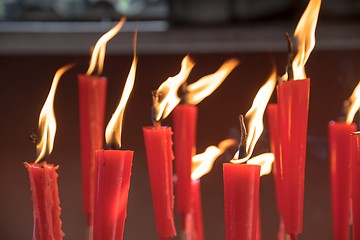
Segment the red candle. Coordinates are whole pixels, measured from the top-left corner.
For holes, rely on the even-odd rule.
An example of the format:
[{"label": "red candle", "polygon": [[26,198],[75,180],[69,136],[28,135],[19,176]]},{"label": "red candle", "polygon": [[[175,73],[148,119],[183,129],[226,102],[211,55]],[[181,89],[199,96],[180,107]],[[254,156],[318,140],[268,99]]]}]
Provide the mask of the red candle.
[{"label": "red candle", "polygon": [[293,235],[301,234],[302,228],[303,215],[304,187],[305,161],[306,157],[306,144],[308,113],[310,85],[310,79],[291,81],[284,82],[278,85],[277,89],[278,97],[279,126],[280,132],[281,154],[283,179],[281,188],[283,200],[283,216],[286,233]]},{"label": "red candle", "polygon": [[81,154],[83,191],[83,210],[87,215],[88,225],[91,225],[91,211],[93,204],[92,202],[94,198],[94,187],[95,183],[94,179],[95,167],[95,151],[103,148],[104,119],[107,85],[107,78],[96,76],[78,75],[79,92],[80,129]]},{"label": "red candle", "polygon": [[43,164],[31,163],[24,163],[28,171],[29,175],[32,196],[33,208],[34,226],[33,239],[44,240],[51,239],[58,240],[63,238],[64,234],[61,229],[62,223],[60,216],[61,211],[58,193],[58,185],[57,181],[58,175],[56,171],[58,167],[51,164],[41,163]]},{"label": "red candle", "polygon": [[193,180],[191,184],[192,193],[191,198],[191,208],[190,212],[186,215],[185,219],[184,228],[182,234],[184,239],[199,240],[203,240],[204,238],[203,228],[202,211],[201,193],[200,184],[200,180]]},{"label": "red candle", "polygon": [[191,178],[192,158],[196,151],[195,145],[196,137],[197,108],[196,106],[181,104],[176,107],[173,111],[174,144],[175,162],[175,169],[177,178],[176,187],[176,196],[177,210],[181,215],[184,221],[186,214],[190,213],[191,209],[192,182]]},{"label": "red candle", "polygon": [[330,165],[331,194],[332,202],[333,232],[333,239],[337,240],[350,238],[350,232],[349,228],[350,218],[350,170],[351,161],[350,156],[351,151],[350,144],[351,139],[350,134],[356,130],[356,124],[353,124],[330,122],[328,127],[329,133],[329,143]]},{"label": "red candle", "polygon": [[64,234],[61,229],[62,222],[60,219],[61,208],[58,193],[58,185],[57,181],[58,175],[56,171],[58,167],[41,161],[47,156],[51,154],[56,133],[56,121],[54,113],[53,104],[57,86],[61,76],[65,72],[70,69],[74,65],[66,65],[58,70],[55,75],[48,96],[40,113],[38,128],[40,132],[39,138],[35,136],[33,140],[37,143],[36,147],[37,151],[37,158],[33,164],[29,163],[24,163],[28,171],[32,195],[34,224],[33,239],[44,240],[52,239],[55,240],[59,240],[63,238]]},{"label": "red candle", "polygon": [[119,150],[98,150],[96,153],[96,179],[97,183],[95,189],[94,227],[93,232],[93,240],[101,240],[105,239],[110,240],[122,240],[126,215],[126,209],[130,184],[130,180],[133,155],[133,151]]},{"label": "red candle", "polygon": [[173,154],[172,149],[172,132],[170,127],[162,127],[156,128],[148,126],[143,128],[144,139],[150,179],[155,216],[158,234],[161,239],[167,239],[175,236],[176,232],[174,222],[174,197],[173,192],[172,169]]},{"label": "red candle", "polygon": [[106,44],[110,40],[119,32],[125,22],[126,18],[122,18],[121,21],[100,38],[94,47],[87,73],[78,75],[79,97],[80,125],[80,136],[82,171],[83,193],[83,209],[87,216],[87,220],[88,226],[92,226],[93,218],[94,185],[95,157],[95,151],[102,149],[103,145],[104,119],[107,83],[107,79],[101,76],[104,64]]},{"label": "red candle", "polygon": [[278,233],[278,239],[283,240],[285,232],[284,231],[284,227],[282,217],[283,209],[282,211],[283,205],[283,200],[281,194],[282,168],[281,170],[282,162],[281,164],[280,145],[280,139],[278,113],[278,104],[269,104],[267,108],[267,114],[269,129],[270,147],[275,159],[273,165],[273,172],[275,185],[277,204],[278,211],[280,218],[279,228]]},{"label": "red candle", "polygon": [[259,165],[223,163],[224,191],[225,221],[226,240],[251,240],[255,239],[257,230],[259,194],[260,169]]},{"label": "red candle", "polygon": [[360,182],[360,136],[359,132],[357,132],[351,135],[351,151],[352,157],[351,174],[352,172],[351,182],[352,190],[351,188],[352,209],[353,227],[352,225],[353,233],[353,240],[360,239],[360,192],[358,187]]}]

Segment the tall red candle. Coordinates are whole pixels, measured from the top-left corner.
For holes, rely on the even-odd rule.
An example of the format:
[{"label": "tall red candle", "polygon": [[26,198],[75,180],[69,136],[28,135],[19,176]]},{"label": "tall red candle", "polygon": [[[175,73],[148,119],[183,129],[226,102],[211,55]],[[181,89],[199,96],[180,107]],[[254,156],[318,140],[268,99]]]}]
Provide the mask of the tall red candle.
[{"label": "tall red candle", "polygon": [[356,130],[356,124],[350,124],[338,122],[330,122],[328,126],[329,136],[330,171],[331,188],[332,208],[333,240],[350,239],[350,231],[349,227],[350,219],[350,170],[351,159],[350,158],[351,153],[350,142],[351,139],[350,134]]},{"label": "tall red candle", "polygon": [[95,182],[94,178],[95,168],[95,151],[103,148],[104,119],[107,85],[107,81],[106,77],[94,76],[88,76],[83,74],[78,76],[79,94],[80,127],[81,157],[82,166],[83,198],[83,210],[87,215],[88,225],[92,225],[90,222],[94,196],[94,188]]},{"label": "tall red candle", "polygon": [[119,150],[98,150],[96,153],[96,177],[95,198],[94,217],[93,240],[101,240],[105,239],[110,240],[123,240],[124,227],[126,215],[126,209],[127,205],[133,156],[133,151]]},{"label": "tall red candle", "polygon": [[157,128],[148,126],[143,128],[144,140],[146,149],[146,153],[152,194],[153,203],[158,234],[161,239],[167,239],[175,236],[176,232],[174,222],[174,198],[173,191],[172,168],[173,155],[172,148],[172,131],[170,127],[161,127]]},{"label": "tall red candle", "polygon": [[260,169],[259,165],[223,163],[224,191],[225,221],[226,240],[251,240],[255,239],[257,230],[259,194]]},{"label": "tall red candle", "polygon": [[58,167],[51,164],[41,163],[43,164],[31,163],[24,163],[28,171],[29,175],[32,196],[33,208],[34,226],[33,239],[43,240],[52,239],[56,240],[63,239],[64,235],[61,228],[62,224],[60,217],[61,210],[60,206],[60,202],[58,194],[58,185],[57,181],[58,175],[56,171]]},{"label": "tall red candle", "polygon": [[352,210],[353,227],[352,225],[353,232],[353,239],[355,240],[360,239],[360,195],[359,186],[358,188],[360,181],[360,133],[358,132],[357,132],[351,135],[351,152],[352,156],[351,175],[352,173],[351,182],[352,188],[351,188]]},{"label": "tall red candle", "polygon": [[276,104],[268,104],[267,109],[267,114],[269,130],[270,143],[270,147],[272,152],[274,155],[275,159],[273,163],[274,167],[273,168],[274,179],[276,192],[278,212],[279,212],[280,216],[282,215],[282,209],[283,203],[282,205],[281,188],[281,180],[282,178],[281,173],[280,142],[280,138],[278,116],[278,105]]},{"label": "tall red candle", "polygon": [[106,98],[107,78],[100,76],[103,70],[106,46],[107,42],[113,38],[121,29],[126,20],[124,17],[113,28],[100,37],[93,49],[90,62],[89,67],[85,75],[82,74],[78,76],[79,96],[80,126],[80,135],[82,171],[83,193],[83,207],[84,211],[87,215],[88,226],[92,227],[93,217],[92,219],[93,211],[94,189],[95,151],[102,149],[103,145],[104,119],[105,104]]},{"label": "tall red candle", "polygon": [[176,197],[177,211],[181,214],[183,219],[185,219],[185,215],[191,211],[192,187],[191,172],[192,162],[192,158],[196,151],[195,145],[196,137],[197,107],[190,105],[182,104],[175,107],[173,111],[174,144],[175,162],[175,170],[177,178],[176,187]]},{"label": "tall red candle", "polygon": [[306,159],[306,143],[308,116],[309,97],[310,89],[310,79],[303,80],[289,81],[279,84],[277,88],[278,97],[279,125],[280,132],[281,154],[283,179],[281,188],[283,200],[283,215],[286,234],[296,235],[302,232],[303,214],[304,192],[305,161]]}]

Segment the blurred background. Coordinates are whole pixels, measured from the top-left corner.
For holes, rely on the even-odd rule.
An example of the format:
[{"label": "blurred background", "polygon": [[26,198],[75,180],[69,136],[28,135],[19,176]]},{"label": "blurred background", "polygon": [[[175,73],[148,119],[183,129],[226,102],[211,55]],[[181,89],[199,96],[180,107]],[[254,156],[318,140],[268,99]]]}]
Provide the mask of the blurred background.
[{"label": "blurred background", "polygon": [[[236,57],[242,62],[215,92],[198,105],[199,111],[197,137],[197,151],[202,153],[208,145],[215,145],[222,140],[238,134],[238,114],[246,114],[259,88],[267,80],[274,62],[279,75],[284,74],[287,58],[287,46],[284,35],[286,31],[292,34],[308,1],[224,0],[63,0],[0,0],[0,67],[1,71],[0,90],[0,158],[2,165],[0,169],[0,239],[14,240],[31,239],[33,224],[30,186],[27,172],[23,166],[24,161],[33,162],[35,158],[35,148],[28,136],[37,129],[38,116],[48,93],[54,73],[62,66],[69,63],[76,63],[76,67],[64,76],[59,84],[55,100],[55,110],[58,126],[53,153],[48,161],[60,166],[58,178],[65,239],[86,239],[85,217],[82,211],[77,75],[86,71],[90,57],[90,48],[104,32],[110,28],[123,16],[127,16],[128,20],[123,29],[108,45],[103,74],[109,78],[105,123],[107,123],[118,103],[132,60],[132,41],[134,29],[138,29],[138,50],[139,60],[135,86],[125,113],[122,142],[124,148],[135,150],[128,207],[128,215],[125,227],[125,240],[157,239],[141,126],[151,125],[151,90],[156,89],[165,80],[179,71],[182,58],[189,53],[197,64],[189,77],[189,83],[215,71],[226,59]],[[338,118],[344,100],[349,97],[360,78],[360,0],[323,0],[316,35],[317,41],[315,49],[306,66],[307,74],[311,79],[311,88],[305,192],[304,224],[303,233],[298,239],[331,239],[331,218],[327,129],[328,121]],[[229,161],[226,155],[217,160],[212,171],[201,179],[205,236],[206,240],[224,239],[222,163]],[[261,214],[262,240],[276,239],[278,220],[273,178],[271,174],[261,178]],[[265,119],[265,129],[254,153],[269,151],[269,143]],[[163,124],[171,125],[171,115]],[[277,101],[274,93],[271,102]]]}]

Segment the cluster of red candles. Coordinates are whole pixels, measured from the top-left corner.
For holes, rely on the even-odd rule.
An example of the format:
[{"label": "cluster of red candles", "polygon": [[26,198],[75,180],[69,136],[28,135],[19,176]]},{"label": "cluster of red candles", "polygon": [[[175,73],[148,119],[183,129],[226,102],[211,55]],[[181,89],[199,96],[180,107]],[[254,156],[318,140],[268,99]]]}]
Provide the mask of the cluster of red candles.
[{"label": "cluster of red candles", "polygon": [[[195,64],[187,55],[183,60],[179,74],[166,80],[153,94],[153,126],[144,127],[143,131],[158,237],[163,240],[172,238],[177,235],[174,220],[174,204],[181,219],[181,239],[204,240],[201,206],[200,177],[210,171],[213,161],[230,146],[234,146],[236,141],[220,143],[218,147],[205,150],[212,155],[209,161],[202,154],[196,155],[196,125],[198,112],[196,105],[213,92],[239,63],[236,59],[227,60],[215,73],[206,76],[188,86],[186,80]],[[94,48],[88,72],[78,76],[80,113],[81,156],[83,184],[83,207],[86,215],[89,232],[89,239],[106,240],[123,239],[124,228],[133,154],[131,150],[121,150],[121,136],[122,120],[126,104],[134,84],[137,61],[135,49],[133,62],[118,106],[106,129],[106,142],[110,149],[103,151],[104,117],[107,79],[101,75],[107,42],[119,32],[126,20],[122,19],[115,27],[101,37]],[[315,44],[314,36],[321,0],[311,0],[300,21],[294,35],[298,42],[298,53],[294,58],[290,54],[287,74],[282,77],[277,87],[277,104],[270,104],[267,109],[272,154],[261,157],[274,159],[274,175],[279,214],[281,218],[278,239],[288,236],[293,240],[302,232],[307,128],[310,85],[310,79],[306,78],[304,66]],[[252,156],[253,149],[263,130],[262,118],[276,83],[276,72],[259,91],[252,106],[241,123],[241,136],[238,154],[230,162],[223,164],[226,240],[260,239],[259,196],[260,177],[263,173],[262,163]],[[334,224],[333,229],[334,239],[349,239],[349,225],[352,213],[354,239],[360,236],[360,191],[352,191],[360,177],[360,133],[355,133],[356,125],[352,123],[354,113],[360,105],[352,96],[346,109],[346,121],[329,123],[329,136],[333,214]],[[34,227],[33,239],[62,239],[64,235],[61,228],[59,196],[56,171],[58,167],[45,162],[44,158],[51,153],[56,130],[53,102],[57,85],[61,75],[73,66],[69,65],[58,70],[56,74],[48,97],[40,114],[39,125],[41,139],[36,139],[38,156],[34,164],[25,163],[29,175],[33,201]],[[161,120],[167,117],[172,111],[174,139],[174,155],[171,127],[161,126]],[[181,86],[182,96],[178,97],[178,90]],[[176,198],[174,198],[173,184],[175,182]],[[173,174],[173,161],[175,157],[175,174]],[[266,95],[261,100],[259,95]]]}]

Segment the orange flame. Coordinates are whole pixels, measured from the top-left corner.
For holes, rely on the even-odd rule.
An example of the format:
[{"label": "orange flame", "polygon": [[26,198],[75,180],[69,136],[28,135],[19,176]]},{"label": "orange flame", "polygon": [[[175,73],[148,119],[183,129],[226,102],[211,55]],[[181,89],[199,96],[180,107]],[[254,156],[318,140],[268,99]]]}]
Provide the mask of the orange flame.
[{"label": "orange flame", "polygon": [[360,106],[360,81],[357,86],[355,88],[352,94],[348,100],[347,101],[348,106],[346,116],[346,122],[347,124],[351,124],[357,111],[359,110]]},{"label": "orange flame", "polygon": [[239,65],[239,61],[236,59],[230,59],[223,64],[215,73],[205,76],[192,84],[188,85],[187,90],[186,100],[188,104],[195,105],[202,101],[205,98],[215,91],[222,83],[225,79],[236,66]]},{"label": "orange flame", "polygon": [[135,79],[137,62],[136,49],[137,33],[135,33],[134,40],[134,55],[130,71],[128,75],[120,101],[106,128],[105,135],[107,145],[108,144],[117,145],[120,149],[121,145],[121,137],[123,117],[125,109],[126,104],[132,91]]},{"label": "orange flame", "polygon": [[263,153],[252,158],[247,161],[247,164],[259,165],[261,166],[260,175],[261,176],[267,175],[271,173],[272,169],[272,164],[274,161],[274,154],[272,153]]},{"label": "orange flame", "polygon": [[204,175],[211,171],[211,170],[216,159],[221,155],[229,148],[233,146],[236,146],[237,142],[236,140],[232,139],[227,139],[220,142],[217,147],[215,146],[209,146],[204,152],[193,156],[192,161],[192,171],[191,176],[192,180],[196,180],[199,179]]},{"label": "orange flame", "polygon": [[310,1],[299,22],[297,26],[295,31],[294,36],[297,40],[298,44],[297,47],[298,51],[293,61],[294,80],[305,79],[306,77],[305,69],[304,67],[312,51],[315,46],[315,32],[319,13],[321,4],[321,0],[310,0]]},{"label": "orange flame", "polygon": [[58,83],[62,75],[68,70],[74,66],[71,64],[64,66],[57,71],[54,76],[50,91],[42,109],[40,113],[38,126],[40,133],[41,137],[40,142],[36,145],[38,156],[34,163],[37,163],[43,159],[47,155],[51,154],[55,137],[57,125],[56,124],[56,120],[53,107],[54,99]]},{"label": "orange flame", "polygon": [[256,96],[251,107],[245,116],[245,122],[247,123],[247,127],[248,133],[246,139],[246,156],[239,160],[239,150],[235,155],[233,160],[230,161],[233,163],[242,163],[247,161],[251,156],[253,152],[255,145],[262,133],[264,128],[263,123],[263,116],[268,102],[274,90],[276,83],[276,73],[277,72],[273,71],[267,82],[261,87]]},{"label": "orange flame", "polygon": [[155,120],[158,121],[167,117],[180,101],[180,99],[177,94],[179,88],[186,80],[195,64],[187,54],[182,61],[181,65],[181,69],[179,73],[174,77],[170,77],[160,85],[160,87],[156,90],[156,94],[157,94],[159,98],[158,102],[154,103],[155,116]]},{"label": "orange flame", "polygon": [[92,53],[88,70],[87,69],[86,75],[92,75],[94,72],[96,67],[97,69],[97,74],[100,75],[102,74],[105,56],[106,46],[107,42],[110,40],[120,31],[126,20],[125,16],[119,21],[120,22],[107,32],[101,37],[100,37],[95,46]]}]

